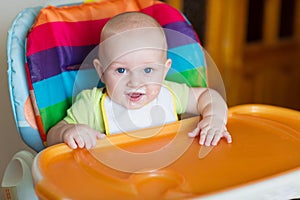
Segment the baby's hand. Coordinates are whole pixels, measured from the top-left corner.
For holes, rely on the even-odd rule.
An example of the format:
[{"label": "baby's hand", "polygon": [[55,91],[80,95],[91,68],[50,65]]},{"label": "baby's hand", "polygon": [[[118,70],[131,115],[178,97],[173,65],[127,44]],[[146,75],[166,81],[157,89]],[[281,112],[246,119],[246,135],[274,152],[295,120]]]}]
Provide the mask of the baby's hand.
[{"label": "baby's hand", "polygon": [[230,133],[227,130],[224,120],[218,118],[214,116],[209,116],[211,117],[206,117],[201,120],[198,124],[197,126],[192,132],[188,133],[189,137],[195,137],[199,135],[200,133],[200,138],[199,142],[201,146],[202,145],[208,146],[213,145],[213,146],[217,145],[220,139],[224,137],[225,139],[226,137],[227,142],[231,144],[232,140]]},{"label": "baby's hand", "polygon": [[68,126],[64,131],[62,136],[63,141],[71,148],[73,149],[80,148],[84,148],[89,149],[95,147],[97,138],[98,139],[100,139],[105,137],[105,135],[93,129],[86,125],[80,124],[70,124],[66,125]]}]

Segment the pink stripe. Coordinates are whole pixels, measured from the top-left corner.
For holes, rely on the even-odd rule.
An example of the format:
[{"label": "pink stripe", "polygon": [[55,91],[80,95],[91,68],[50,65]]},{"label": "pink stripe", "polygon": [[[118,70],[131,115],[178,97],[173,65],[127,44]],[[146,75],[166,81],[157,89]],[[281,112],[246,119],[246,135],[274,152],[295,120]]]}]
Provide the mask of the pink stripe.
[{"label": "pink stripe", "polygon": [[180,12],[176,9],[167,4],[163,3],[159,3],[161,4],[156,4],[152,6],[142,9],[141,11],[153,17],[163,26],[167,24],[168,24],[181,21],[185,21],[185,19]]},{"label": "pink stripe", "polygon": [[49,49],[58,46],[76,46],[97,45],[99,42],[101,29],[108,19],[101,20],[90,21],[74,22],[56,22],[48,23],[35,27],[30,33],[28,37],[27,44],[27,56],[43,50]]},{"label": "pink stripe", "polygon": [[[99,43],[100,35],[101,30],[105,23],[107,22],[108,18],[104,19],[94,20],[89,21],[69,22],[51,22],[40,25],[33,28],[28,37],[27,44],[27,57],[35,53],[48,49],[59,46],[77,46],[96,45]],[[163,26],[172,23],[185,20],[179,11],[164,3],[160,3],[143,9],[141,11],[152,16]]]}]

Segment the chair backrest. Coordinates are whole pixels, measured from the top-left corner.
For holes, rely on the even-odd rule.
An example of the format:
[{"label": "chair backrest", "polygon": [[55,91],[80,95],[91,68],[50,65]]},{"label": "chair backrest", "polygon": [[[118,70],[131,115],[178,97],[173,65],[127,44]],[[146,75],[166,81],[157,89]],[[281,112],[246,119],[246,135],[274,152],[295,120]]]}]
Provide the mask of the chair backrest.
[{"label": "chair backrest", "polygon": [[[9,81],[12,104],[18,129],[24,141],[32,148],[38,151],[43,150],[47,131],[65,116],[67,108],[71,105],[72,99],[80,90],[102,85],[94,68],[89,64],[82,69],[82,64],[86,58],[95,48],[99,43],[101,29],[110,18],[117,14],[128,11],[140,11],[153,17],[165,28],[168,42],[168,55],[173,61],[172,67],[167,76],[168,80],[186,83],[190,86],[199,86],[206,87],[206,68],[204,53],[197,36],[191,25],[181,12],[160,1],[142,0],[134,0],[128,1],[118,0],[110,1],[105,1],[59,6],[51,6],[28,9],[21,12],[23,16],[16,17],[15,24],[22,24],[21,20],[30,19],[27,26],[20,28],[22,33],[16,36],[17,26],[12,26],[9,36],[8,48],[9,68]],[[22,54],[12,55],[13,44]],[[80,68],[80,78],[85,81],[78,80]],[[24,90],[20,94],[18,90]],[[30,16],[25,18],[25,14]]]}]

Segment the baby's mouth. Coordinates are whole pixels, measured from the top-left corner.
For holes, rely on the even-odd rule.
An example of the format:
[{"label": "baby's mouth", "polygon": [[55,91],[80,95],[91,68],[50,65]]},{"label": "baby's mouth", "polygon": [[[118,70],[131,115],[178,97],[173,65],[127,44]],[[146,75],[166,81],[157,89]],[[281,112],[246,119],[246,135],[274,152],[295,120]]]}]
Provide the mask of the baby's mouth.
[{"label": "baby's mouth", "polygon": [[127,94],[130,100],[130,101],[135,102],[136,102],[142,99],[142,98],[145,94],[144,93],[136,92],[132,92]]},{"label": "baby's mouth", "polygon": [[136,89],[128,89],[130,90],[126,91],[126,95],[128,96],[130,102],[132,103],[136,103],[142,100],[146,94],[146,90],[143,88],[138,88]]}]

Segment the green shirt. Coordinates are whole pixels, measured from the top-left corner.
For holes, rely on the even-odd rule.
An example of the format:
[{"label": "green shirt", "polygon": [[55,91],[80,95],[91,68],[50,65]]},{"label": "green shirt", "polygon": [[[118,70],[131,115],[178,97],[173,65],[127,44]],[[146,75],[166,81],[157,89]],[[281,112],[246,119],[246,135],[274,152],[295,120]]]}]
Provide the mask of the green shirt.
[{"label": "green shirt", "polygon": [[[94,88],[92,89],[84,90],[77,95],[74,101],[72,106],[67,110],[67,115],[64,119],[67,123],[74,124],[85,124],[96,130],[101,132],[105,132],[104,124],[103,119],[103,115],[100,104],[100,101],[103,95],[103,88]],[[164,84],[171,92],[174,98],[175,102],[176,110],[177,114],[181,114],[185,112],[187,106],[189,93],[189,89],[187,85],[168,81],[165,81]]]}]

